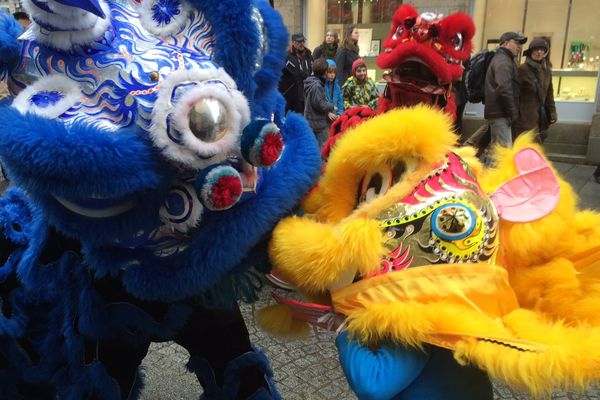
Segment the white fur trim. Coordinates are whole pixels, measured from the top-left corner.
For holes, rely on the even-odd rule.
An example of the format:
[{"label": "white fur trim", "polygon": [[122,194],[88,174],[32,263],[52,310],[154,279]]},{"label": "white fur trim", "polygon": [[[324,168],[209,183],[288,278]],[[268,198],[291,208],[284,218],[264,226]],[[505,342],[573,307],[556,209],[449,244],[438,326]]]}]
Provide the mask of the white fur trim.
[{"label": "white fur trim", "polygon": [[[200,221],[203,210],[203,206],[199,200],[194,185],[179,182],[181,183],[175,183],[170,190],[170,194],[181,196],[184,206],[182,215],[176,215],[170,214],[165,205],[162,205],[159,211],[159,215],[161,220],[169,230],[184,233],[197,226]],[[190,213],[188,217],[181,221],[175,221],[182,218],[188,213]]]},{"label": "white fur trim", "polygon": [[[30,85],[17,95],[12,104],[17,110],[24,114],[29,112],[49,119],[56,118],[76,104],[81,101],[82,97],[81,89],[77,83],[61,75],[53,75],[44,77]],[[65,96],[55,104],[47,107],[38,107],[29,100],[34,94],[45,91],[56,91],[61,93]]]},{"label": "white fur trim", "polygon": [[[30,29],[35,38],[40,42],[52,48],[63,50],[68,50],[77,45],[86,45],[98,39],[109,29],[111,23],[110,12],[110,8],[104,0],[100,2],[102,9],[107,17],[103,19],[91,13],[81,9],[58,4],[51,0],[48,1],[48,5],[56,14],[46,12],[31,4],[29,0],[24,0],[23,5],[27,12],[31,15],[33,20]],[[67,31],[52,32],[40,27],[35,21],[35,19],[39,20]]]},{"label": "white fur trim", "polygon": [[[160,149],[166,157],[195,169],[199,169],[225,160],[229,153],[239,148],[240,138],[242,130],[250,121],[250,111],[247,101],[241,92],[237,91],[235,83],[221,67],[220,69],[182,70],[170,74],[161,86],[153,109],[150,133],[154,143]],[[221,102],[227,111],[227,132],[223,138],[213,143],[202,142],[194,135],[189,127],[189,112],[196,102],[203,98],[212,98]],[[175,86],[180,83],[193,82],[201,83],[210,80],[216,80],[222,83],[211,83],[201,84],[191,89],[181,97],[176,104],[171,104],[171,96]],[[170,139],[167,134],[167,117],[171,118],[171,128],[176,130],[180,133],[183,144],[179,144]]]},{"label": "white fur trim", "polygon": [[158,25],[152,16],[152,8],[158,0],[143,0],[139,10],[141,23],[143,27],[153,34],[160,36],[168,36],[176,34],[180,32],[187,22],[192,11],[192,9],[188,3],[184,0],[180,0],[181,6],[181,10],[180,14],[172,18],[168,25]]}]

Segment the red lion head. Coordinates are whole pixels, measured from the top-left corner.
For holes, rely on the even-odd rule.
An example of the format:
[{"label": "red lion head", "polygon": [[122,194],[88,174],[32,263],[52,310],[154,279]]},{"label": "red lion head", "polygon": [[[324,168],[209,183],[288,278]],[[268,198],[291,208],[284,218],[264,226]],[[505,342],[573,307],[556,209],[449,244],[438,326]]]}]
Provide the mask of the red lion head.
[{"label": "red lion head", "polygon": [[378,67],[389,70],[383,75],[388,84],[385,97],[380,104],[380,110],[420,103],[436,104],[448,110],[448,101],[451,95],[451,82],[462,79],[463,69],[462,63],[469,58],[472,48],[472,41],[475,31],[475,26],[469,15],[458,13],[443,18],[434,13],[419,14],[411,4],[403,4],[394,14],[390,32],[384,43],[384,50],[377,60]]}]

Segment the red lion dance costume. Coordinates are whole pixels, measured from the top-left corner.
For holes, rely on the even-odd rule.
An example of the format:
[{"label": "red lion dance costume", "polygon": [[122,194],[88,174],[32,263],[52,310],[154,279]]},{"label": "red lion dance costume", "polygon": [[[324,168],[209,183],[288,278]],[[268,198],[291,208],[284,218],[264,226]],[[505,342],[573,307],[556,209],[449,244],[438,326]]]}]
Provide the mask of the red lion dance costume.
[{"label": "red lion dance costume", "polygon": [[329,141],[324,145],[323,156],[328,155],[340,133],[366,119],[395,108],[412,106],[418,104],[428,104],[441,108],[452,116],[456,114],[455,96],[452,92],[453,83],[461,80],[464,69],[462,63],[469,59],[472,49],[472,41],[475,31],[475,26],[470,16],[460,13],[453,14],[444,18],[434,13],[424,13],[420,15],[411,4],[403,4],[394,14],[389,35],[384,42],[384,51],[377,59],[378,66],[385,70],[383,77],[388,84],[379,102],[378,110],[373,110],[368,107],[354,107],[346,111],[332,126]]}]

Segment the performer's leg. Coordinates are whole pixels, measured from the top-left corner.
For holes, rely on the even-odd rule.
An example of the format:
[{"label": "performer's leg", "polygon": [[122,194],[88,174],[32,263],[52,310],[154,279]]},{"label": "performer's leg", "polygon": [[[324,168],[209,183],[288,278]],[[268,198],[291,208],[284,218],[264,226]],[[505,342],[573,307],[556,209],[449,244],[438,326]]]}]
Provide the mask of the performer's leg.
[{"label": "performer's leg", "polygon": [[491,381],[485,372],[473,366],[462,366],[458,364],[449,350],[428,345],[427,350],[431,358],[420,375],[401,395],[400,399],[405,400],[430,399],[459,400],[493,400],[493,391]]},{"label": "performer's leg", "polygon": [[266,356],[252,348],[247,330],[238,306],[234,304],[230,310],[208,310],[197,308],[189,319],[187,324],[179,333],[175,341],[189,351],[190,357],[188,368],[197,375],[200,382],[204,389],[206,398],[211,399],[216,397],[230,399],[279,399],[278,394],[269,381],[272,374]]},{"label": "performer's leg", "polygon": [[118,337],[108,339],[97,343],[97,349],[90,349],[97,352],[97,357],[102,363],[108,374],[117,381],[120,387],[121,399],[126,400],[135,398],[135,388],[140,385],[135,383],[138,378],[138,369],[149,348],[150,342],[145,342],[136,346],[132,345],[130,341],[125,341]]}]

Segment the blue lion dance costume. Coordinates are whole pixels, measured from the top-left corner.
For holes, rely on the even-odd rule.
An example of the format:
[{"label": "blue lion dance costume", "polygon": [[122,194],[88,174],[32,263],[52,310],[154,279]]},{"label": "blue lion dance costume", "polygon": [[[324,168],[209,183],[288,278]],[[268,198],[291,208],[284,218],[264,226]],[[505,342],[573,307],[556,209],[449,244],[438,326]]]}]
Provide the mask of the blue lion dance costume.
[{"label": "blue lion dance costume", "polygon": [[287,34],[278,14],[263,0],[24,0],[24,5],[34,22],[25,33],[10,16],[0,13],[0,74],[13,96],[0,107],[0,156],[11,180],[11,187],[0,199],[0,397],[14,399],[134,399],[139,391],[138,367],[152,341],[174,340],[190,352],[188,368],[198,376],[206,399],[279,399],[271,380],[272,374],[265,356],[252,346],[236,300],[253,301],[260,286],[266,244],[275,222],[290,212],[320,174],[320,160],[316,141],[306,122],[295,114],[283,115],[283,100],[276,90],[287,44]]}]

